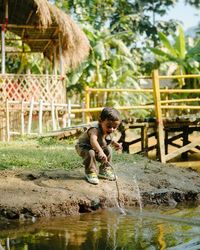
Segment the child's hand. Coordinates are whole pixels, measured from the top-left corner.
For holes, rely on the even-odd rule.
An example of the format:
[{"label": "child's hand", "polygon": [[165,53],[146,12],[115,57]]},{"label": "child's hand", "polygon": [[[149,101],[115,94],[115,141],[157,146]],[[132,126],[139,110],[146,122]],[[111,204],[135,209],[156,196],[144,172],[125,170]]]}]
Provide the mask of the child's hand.
[{"label": "child's hand", "polygon": [[122,150],[122,144],[121,143],[113,142],[112,141],[112,145],[116,151],[118,150]]},{"label": "child's hand", "polygon": [[103,162],[107,162],[107,157],[103,151],[99,151],[98,156],[99,159]]}]

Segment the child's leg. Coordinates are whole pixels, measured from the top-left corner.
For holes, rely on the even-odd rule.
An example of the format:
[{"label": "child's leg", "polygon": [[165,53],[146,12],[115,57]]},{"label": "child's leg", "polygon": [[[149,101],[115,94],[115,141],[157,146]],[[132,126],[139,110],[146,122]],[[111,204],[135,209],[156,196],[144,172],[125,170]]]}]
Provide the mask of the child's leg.
[{"label": "child's leg", "polygon": [[83,163],[85,167],[85,173],[88,174],[93,173],[97,173],[96,164],[95,154],[94,150],[91,149],[91,150],[86,149],[78,146],[77,144],[76,147],[75,146],[77,152],[83,159]]},{"label": "child's leg", "polygon": [[96,163],[95,152],[95,151],[91,149],[92,150],[86,151],[84,151],[84,158],[83,156],[84,160],[83,163],[85,167],[85,173],[88,174],[93,173],[97,173]]}]

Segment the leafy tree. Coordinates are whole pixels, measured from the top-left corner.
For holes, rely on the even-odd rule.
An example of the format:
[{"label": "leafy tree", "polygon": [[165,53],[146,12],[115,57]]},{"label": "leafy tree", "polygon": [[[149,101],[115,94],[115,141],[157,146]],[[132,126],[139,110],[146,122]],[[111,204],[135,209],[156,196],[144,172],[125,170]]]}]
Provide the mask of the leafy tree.
[{"label": "leafy tree", "polygon": [[185,2],[197,8],[200,8],[200,0],[186,0]]},{"label": "leafy tree", "polygon": [[[186,39],[183,30],[181,26],[179,26],[178,29],[178,35],[174,35],[172,36],[173,40],[170,40],[164,33],[160,32],[158,33],[161,42],[161,46],[157,48],[151,48],[151,50],[157,57],[157,59],[161,65],[167,62],[171,62],[173,66],[175,65],[173,72],[169,72],[180,75],[185,74],[199,74],[200,72],[200,39],[198,40],[194,46],[190,47],[189,44],[186,44]],[[187,84],[188,82],[189,87],[195,88],[197,83],[197,80],[193,81],[186,81]],[[186,84],[185,83],[184,79],[180,79],[179,82],[180,87],[184,86]]]},{"label": "leafy tree", "polygon": [[[108,88],[116,87],[121,88],[126,88],[130,87],[135,88],[140,88],[139,84],[135,77],[140,73],[140,72],[137,66],[139,63],[140,57],[136,53],[134,54],[123,42],[121,38],[124,36],[124,33],[111,34],[109,29],[103,28],[100,30],[94,30],[89,24],[83,28],[91,42],[92,48],[91,54],[89,60],[75,71],[69,75],[69,82],[68,93],[69,95],[69,91],[83,92],[82,91],[85,85],[93,87]],[[136,95],[126,96],[126,94],[122,95],[118,93],[111,93],[108,95],[102,94],[94,95],[92,100],[92,104],[96,106],[105,105],[133,105],[133,103],[141,104],[141,101],[146,101],[144,96],[140,98]]]},{"label": "leafy tree", "polygon": [[71,0],[67,1],[59,0],[55,0],[55,4],[56,4],[65,11],[69,13],[82,24],[88,23],[95,29],[99,30],[103,27],[107,27],[111,32],[112,34],[124,32],[128,34],[123,41],[127,46],[138,49],[138,42],[140,45],[141,54],[143,54],[144,50],[147,46],[147,44],[151,43],[156,44],[158,39],[157,30],[164,31],[168,34],[173,30],[175,30],[176,25],[176,21],[163,22],[155,21],[155,17],[158,15],[161,16],[167,13],[167,9],[175,4],[175,0],[137,0],[133,1],[127,0],[107,0],[103,1],[97,0]]},{"label": "leafy tree", "polygon": [[[80,95],[85,85],[108,88],[113,86],[124,87],[134,87],[139,88],[140,86],[134,77],[138,74],[145,74],[149,75],[151,71],[155,66],[151,59],[146,59],[147,51],[147,47],[153,47],[159,45],[160,41],[159,32],[163,32],[167,36],[175,31],[177,24],[175,21],[163,22],[156,21],[158,15],[165,15],[168,9],[177,2],[173,0],[137,0],[133,1],[125,0],[107,0],[103,1],[95,0],[72,0],[66,1],[56,0],[55,3],[65,11],[70,13],[83,27],[90,41],[92,49],[91,55],[88,61],[84,64],[75,72],[71,72],[69,79],[69,85],[68,90],[79,91]],[[93,104],[96,105],[100,102],[111,100],[128,104],[133,103],[137,104],[147,100],[144,98],[140,99],[136,95],[134,100],[124,95],[119,98],[115,96],[110,97],[98,95],[99,100],[93,99]]]}]

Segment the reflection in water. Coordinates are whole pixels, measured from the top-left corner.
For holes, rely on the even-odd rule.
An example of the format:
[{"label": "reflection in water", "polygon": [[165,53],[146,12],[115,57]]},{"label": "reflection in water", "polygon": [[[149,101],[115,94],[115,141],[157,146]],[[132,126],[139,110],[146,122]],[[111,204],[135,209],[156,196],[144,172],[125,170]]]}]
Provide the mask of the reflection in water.
[{"label": "reflection in water", "polygon": [[142,211],[142,206],[143,208],[142,202],[142,198],[140,192],[139,186],[135,175],[133,178],[133,179],[135,190],[137,197],[138,202],[140,210],[141,213]]},{"label": "reflection in water", "polygon": [[81,249],[85,250],[126,249],[136,250],[145,249],[153,250],[160,249],[176,250],[193,249],[200,249],[200,207],[195,208],[181,209],[148,210],[139,211],[130,209],[126,215],[121,215],[118,210],[108,210],[92,214],[83,214],[79,216],[49,220],[39,220],[31,224],[24,223],[6,224],[5,221],[0,224],[0,250],[47,250]]}]

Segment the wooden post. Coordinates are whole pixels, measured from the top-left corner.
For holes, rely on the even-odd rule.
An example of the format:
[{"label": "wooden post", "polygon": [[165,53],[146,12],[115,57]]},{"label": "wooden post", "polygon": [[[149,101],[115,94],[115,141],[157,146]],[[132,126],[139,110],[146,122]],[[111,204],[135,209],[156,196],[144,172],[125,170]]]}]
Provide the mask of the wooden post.
[{"label": "wooden post", "polygon": [[27,134],[30,134],[31,133],[32,121],[33,110],[34,104],[34,98],[32,97],[30,104],[29,116],[28,121],[28,129]]},{"label": "wooden post", "polygon": [[42,123],[43,109],[43,102],[41,99],[39,102],[39,119],[38,117],[39,123],[39,134],[42,134],[42,125],[43,127]]},{"label": "wooden post", "polygon": [[[49,82],[49,76],[48,65],[47,58],[45,58],[45,80],[46,78],[45,84],[46,82],[45,87],[46,87],[48,96],[51,96]],[[47,102],[49,101],[48,98],[45,98]]]},{"label": "wooden post", "polygon": [[2,60],[1,64],[2,70],[2,74],[5,74],[5,25],[2,25],[1,36],[1,42],[2,40],[1,44],[1,48]]},{"label": "wooden post", "polygon": [[148,124],[143,124],[145,125],[141,127],[141,150],[144,156],[148,156]]},{"label": "wooden post", "polygon": [[[86,86],[85,91],[85,108],[88,109],[90,108],[90,97],[89,88],[90,87]],[[87,110],[86,112],[86,113],[85,117],[87,125],[89,122],[90,124],[90,114]]]},{"label": "wooden post", "polygon": [[[183,129],[183,144],[182,145],[184,146],[188,144],[189,144],[189,126],[184,126]],[[188,152],[187,151],[183,153],[182,152],[181,158],[187,160],[188,158]]]},{"label": "wooden post", "polygon": [[[86,121],[85,112],[82,112],[82,123],[84,124]],[[83,110],[85,107],[85,102],[83,100],[81,107]]]},{"label": "wooden post", "polygon": [[21,104],[21,134],[23,137],[24,133],[24,99],[22,99]]},{"label": "wooden post", "polygon": [[168,129],[167,127],[165,130],[165,153],[167,156],[168,152],[168,136],[169,138],[168,134],[169,136]]},{"label": "wooden post", "polygon": [[53,67],[54,75],[58,76],[57,75],[57,67],[56,54],[56,47],[54,47],[53,50]]},{"label": "wooden post", "polygon": [[53,131],[57,130],[56,129],[55,115],[55,108],[53,100],[51,103],[51,108],[52,122]]},{"label": "wooden post", "polygon": [[61,33],[59,33],[59,38],[58,36],[59,40],[59,50],[60,64],[60,75],[63,76],[63,61],[62,48],[61,37]]},{"label": "wooden post", "polygon": [[56,116],[57,129],[60,129],[59,121],[58,108],[56,105],[54,105],[55,109],[55,118]]},{"label": "wooden post", "polygon": [[154,70],[152,74],[153,79],[153,93],[154,97],[155,111],[157,126],[157,142],[159,158],[163,164],[164,163],[166,162],[165,158],[165,154],[164,135],[164,129],[162,116],[161,103],[160,88],[159,83],[159,79],[158,70]]},{"label": "wooden post", "polygon": [[6,103],[6,133],[7,141],[10,141],[10,120],[9,117],[10,119],[9,114],[9,102],[7,98]]},{"label": "wooden post", "polygon": [[67,108],[67,126],[70,127],[71,125],[71,100],[68,99]]},{"label": "wooden post", "polygon": [[144,126],[141,126],[141,152],[144,153]]}]

